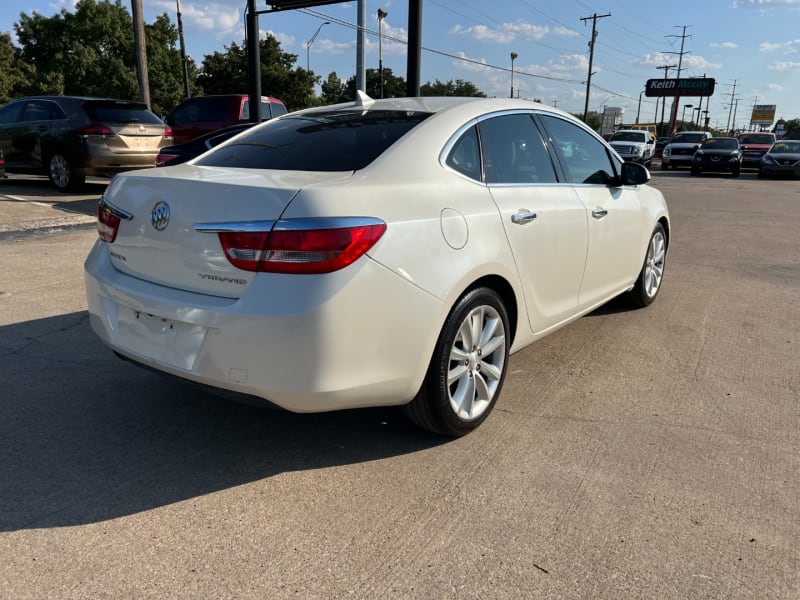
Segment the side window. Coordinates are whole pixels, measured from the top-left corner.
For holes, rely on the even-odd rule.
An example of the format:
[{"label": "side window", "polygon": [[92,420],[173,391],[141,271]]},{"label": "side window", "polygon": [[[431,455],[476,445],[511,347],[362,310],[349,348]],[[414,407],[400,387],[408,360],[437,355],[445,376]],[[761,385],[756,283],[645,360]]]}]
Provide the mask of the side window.
[{"label": "side window", "polygon": [[592,135],[580,127],[564,119],[543,115],[542,118],[562,159],[570,183],[598,184],[609,185],[614,181],[616,172],[614,163],[604,145]]},{"label": "side window", "polygon": [[479,148],[477,131],[475,126],[468,129],[458,140],[454,145],[447,157],[446,164],[457,171],[477,181],[481,181]]},{"label": "side window", "polygon": [[10,124],[19,122],[25,102],[14,102],[0,109],[0,123]]},{"label": "side window", "polygon": [[27,103],[25,110],[22,116],[22,121],[26,122],[48,120],[50,119],[50,110],[49,105],[52,103],[38,100],[32,100]]},{"label": "side window", "polygon": [[[249,112],[249,99],[245,99],[242,103],[240,118],[240,121],[249,121],[250,117]],[[263,120],[265,115],[263,107],[263,102],[262,104],[262,118]]]},{"label": "side window", "polygon": [[551,159],[540,134],[531,116],[526,114],[513,114],[489,118],[479,123],[479,129],[485,174],[487,183],[515,183],[519,184],[540,183],[556,183],[557,179]]},{"label": "side window", "polygon": [[261,106],[261,120],[267,120],[271,119],[273,115],[271,114],[270,103],[262,101],[260,104]]},{"label": "side window", "polygon": [[287,109],[285,107],[282,103],[274,102],[270,102],[271,108],[271,116],[276,117],[287,113]]}]

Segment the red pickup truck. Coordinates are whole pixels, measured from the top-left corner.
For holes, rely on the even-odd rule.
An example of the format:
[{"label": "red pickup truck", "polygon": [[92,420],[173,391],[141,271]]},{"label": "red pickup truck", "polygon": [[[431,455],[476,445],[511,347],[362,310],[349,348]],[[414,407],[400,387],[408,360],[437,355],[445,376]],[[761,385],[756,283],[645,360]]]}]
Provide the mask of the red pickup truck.
[{"label": "red pickup truck", "polygon": [[776,140],[775,134],[770,132],[746,132],[738,136],[739,143],[743,158],[741,168],[759,168],[762,156],[768,151]]}]

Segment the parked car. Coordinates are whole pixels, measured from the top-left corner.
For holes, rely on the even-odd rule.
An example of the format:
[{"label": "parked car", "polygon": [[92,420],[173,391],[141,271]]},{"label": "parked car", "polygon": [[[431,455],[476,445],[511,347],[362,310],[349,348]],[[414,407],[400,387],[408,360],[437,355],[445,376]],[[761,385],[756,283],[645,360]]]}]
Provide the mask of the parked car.
[{"label": "parked car", "polygon": [[800,177],[800,140],[782,140],[773,144],[767,153],[762,157],[759,168],[759,177],[763,177],[783,175]]},{"label": "parked car", "polygon": [[706,140],[694,154],[691,165],[691,175],[698,175],[704,172],[727,172],[736,178],[741,174],[742,156],[737,138],[729,137],[716,137]]},{"label": "parked car", "polygon": [[[205,134],[233,125],[249,121],[250,117],[249,108],[249,96],[244,94],[200,96],[189,98],[180,103],[177,107],[166,115],[165,120],[173,129],[174,143],[180,144]],[[287,111],[282,101],[276,98],[261,96],[261,114],[262,120],[268,120],[287,113]]]},{"label": "parked car", "polygon": [[701,144],[712,136],[709,132],[697,131],[685,131],[676,133],[670,140],[665,147],[662,156],[661,165],[661,169],[676,168],[679,166],[684,166],[689,167],[692,163],[695,151],[699,148]]},{"label": "parked car", "polygon": [[156,158],[155,167],[172,166],[183,163],[196,157],[213,148],[237,134],[251,127],[255,123],[246,122],[211,132],[183,143],[162,148]]},{"label": "parked car", "polygon": [[615,149],[623,160],[640,163],[649,166],[653,159],[655,148],[655,137],[654,139],[648,130],[618,130],[613,134],[609,140],[611,147]]},{"label": "parked car", "polygon": [[661,158],[663,154],[663,151],[668,142],[669,142],[670,138],[669,136],[656,137],[654,153],[654,158]]},{"label": "parked car", "polygon": [[493,409],[508,371],[509,355],[622,294],[635,306],[649,306],[661,289],[670,232],[668,209],[662,193],[649,185],[647,168],[622,161],[597,134],[569,114],[545,105],[512,99],[460,98],[399,98],[374,101],[361,93],[357,102],[300,111],[254,127],[187,164],[118,175],[105,192],[98,211],[99,238],[84,263],[91,327],[120,357],[222,391],[302,413],[381,405],[401,405],[414,423],[440,434],[459,437],[478,426]]},{"label": "parked car", "polygon": [[747,132],[739,135],[738,140],[743,155],[742,168],[753,168],[757,169],[760,167],[761,159],[776,141],[776,134],[769,132]]},{"label": "parked car", "polygon": [[128,170],[152,167],[159,148],[172,143],[172,130],[143,104],[131,101],[102,98],[63,96],[36,96],[15,100],[0,108],[0,147],[5,155],[7,173],[45,174],[57,189],[65,191],[81,187],[87,175],[110,176]]}]

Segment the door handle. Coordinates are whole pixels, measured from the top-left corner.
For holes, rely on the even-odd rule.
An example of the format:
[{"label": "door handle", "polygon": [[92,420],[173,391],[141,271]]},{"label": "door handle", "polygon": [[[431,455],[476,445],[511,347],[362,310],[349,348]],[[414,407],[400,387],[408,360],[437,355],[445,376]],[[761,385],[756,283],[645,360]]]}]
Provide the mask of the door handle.
[{"label": "door handle", "polygon": [[592,212],[592,216],[597,219],[600,219],[606,216],[607,216],[608,212],[606,209],[600,208],[595,208]]},{"label": "door handle", "polygon": [[532,221],[536,219],[537,215],[536,213],[520,211],[516,214],[512,215],[511,218],[512,223],[517,224],[524,224]]}]

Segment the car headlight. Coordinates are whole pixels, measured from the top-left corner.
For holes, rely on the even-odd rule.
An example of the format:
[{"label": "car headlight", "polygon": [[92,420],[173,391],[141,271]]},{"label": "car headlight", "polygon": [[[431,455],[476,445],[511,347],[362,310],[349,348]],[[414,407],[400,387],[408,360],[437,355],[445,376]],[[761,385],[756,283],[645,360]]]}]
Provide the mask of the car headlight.
[{"label": "car headlight", "polygon": [[770,156],[768,155],[764,155],[761,160],[765,163],[770,164],[776,164],[774,159]]},{"label": "car headlight", "polygon": [[669,156],[671,153],[671,149],[668,147],[663,150],[663,156]]},{"label": "car headlight", "polygon": [[699,151],[697,151],[694,156],[694,160],[697,161],[702,161],[703,157],[703,153]]},{"label": "car headlight", "polygon": [[735,162],[739,160],[740,159],[740,155],[739,152],[733,152],[729,157],[729,161],[731,162]]}]

